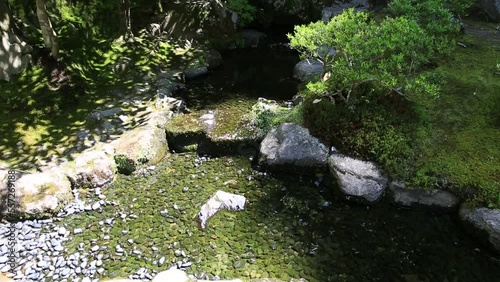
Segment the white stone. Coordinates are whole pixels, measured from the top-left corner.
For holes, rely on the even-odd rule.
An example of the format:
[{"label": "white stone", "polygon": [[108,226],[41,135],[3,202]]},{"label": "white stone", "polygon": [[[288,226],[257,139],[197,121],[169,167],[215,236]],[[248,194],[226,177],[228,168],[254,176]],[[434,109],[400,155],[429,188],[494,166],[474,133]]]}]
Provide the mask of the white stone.
[{"label": "white stone", "polygon": [[218,190],[201,208],[198,214],[198,220],[202,229],[206,228],[206,224],[207,220],[220,210],[225,209],[235,211],[243,210],[246,200],[244,196],[233,194]]}]

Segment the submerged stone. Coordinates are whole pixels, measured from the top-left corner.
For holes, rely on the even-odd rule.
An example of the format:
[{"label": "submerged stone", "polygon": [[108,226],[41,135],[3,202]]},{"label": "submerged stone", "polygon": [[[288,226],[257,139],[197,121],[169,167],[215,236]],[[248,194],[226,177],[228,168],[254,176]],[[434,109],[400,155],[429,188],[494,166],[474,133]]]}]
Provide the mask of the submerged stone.
[{"label": "submerged stone", "polygon": [[200,224],[202,229],[206,229],[206,224],[209,218],[211,218],[214,214],[223,209],[226,209],[232,211],[236,211],[243,210],[246,200],[244,196],[232,194],[219,190],[202,206],[197,219]]},{"label": "submerged stone", "polygon": [[466,223],[466,225],[470,227],[469,230],[477,236],[484,244],[494,248],[495,251],[500,254],[500,210],[498,209],[481,208],[471,209],[462,206],[460,209],[459,214],[462,221]]}]

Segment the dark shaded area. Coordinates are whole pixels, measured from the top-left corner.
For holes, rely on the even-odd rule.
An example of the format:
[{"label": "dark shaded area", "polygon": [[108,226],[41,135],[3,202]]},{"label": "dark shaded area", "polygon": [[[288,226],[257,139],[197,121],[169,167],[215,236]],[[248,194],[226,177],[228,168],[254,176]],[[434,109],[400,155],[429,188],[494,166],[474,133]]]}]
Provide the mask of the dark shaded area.
[{"label": "dark shaded area", "polygon": [[299,60],[297,52],[287,47],[285,32],[290,30],[288,25],[271,30],[263,30],[267,35],[266,42],[258,48],[239,49],[227,51],[222,54],[224,62],[221,67],[211,72],[209,76],[187,82],[188,86],[184,92],[180,94],[190,108],[197,109],[202,108],[208,105],[217,103],[236,95],[240,95],[249,98],[265,97],[269,99],[284,100],[290,100],[297,92],[298,82],[293,79],[293,67]]},{"label": "dark shaded area", "polygon": [[[281,182],[280,188],[267,186],[267,196],[250,205],[248,212],[253,212],[257,218],[280,217],[286,231],[286,241],[290,240],[290,248],[300,253],[303,258],[304,269],[298,273],[303,277],[319,281],[496,281],[500,272],[500,262],[493,253],[479,245],[477,241],[465,233],[455,215],[422,210],[396,208],[382,203],[369,207],[340,201],[324,185],[316,186],[313,179],[300,176],[283,175],[271,176]],[[327,201],[329,206],[322,206]]]}]

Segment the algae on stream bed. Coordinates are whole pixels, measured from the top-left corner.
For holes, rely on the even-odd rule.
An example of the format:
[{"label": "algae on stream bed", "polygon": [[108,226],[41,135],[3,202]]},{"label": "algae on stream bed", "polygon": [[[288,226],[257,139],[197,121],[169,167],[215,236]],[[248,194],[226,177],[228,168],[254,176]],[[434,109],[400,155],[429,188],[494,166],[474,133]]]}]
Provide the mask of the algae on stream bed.
[{"label": "algae on stream bed", "polygon": [[[213,159],[201,159],[194,154],[174,154],[158,165],[153,175],[146,178],[138,176],[122,176],[104,192],[108,200],[117,201],[119,206],[106,206],[102,212],[94,211],[65,218],[60,223],[68,229],[83,228],[83,233],[74,236],[66,243],[69,253],[75,252],[81,241],[85,243],[85,252],[90,252],[92,238],[102,248],[96,252],[104,255],[104,277],[128,276],[142,267],[161,271],[184,259],[193,263],[186,271],[199,277],[204,273],[210,278],[218,276],[224,279],[269,277],[285,280],[302,277],[310,281],[495,281],[500,273],[500,268],[475,242],[461,232],[450,216],[411,210],[401,210],[381,205],[368,208],[336,201],[328,190],[321,185],[317,188],[313,179],[297,176],[272,176],[252,170],[248,161],[241,157],[225,157]],[[238,212],[220,212],[210,219],[206,231],[198,229],[194,218],[202,204],[218,189],[247,197],[246,210]],[[109,218],[115,218],[113,226],[98,223]],[[126,252],[121,256],[116,254],[115,247],[119,244]],[[165,264],[160,267],[152,263],[165,256]],[[141,251],[140,255],[132,254],[133,249]],[[121,219],[120,214],[126,214],[125,219]]]}]

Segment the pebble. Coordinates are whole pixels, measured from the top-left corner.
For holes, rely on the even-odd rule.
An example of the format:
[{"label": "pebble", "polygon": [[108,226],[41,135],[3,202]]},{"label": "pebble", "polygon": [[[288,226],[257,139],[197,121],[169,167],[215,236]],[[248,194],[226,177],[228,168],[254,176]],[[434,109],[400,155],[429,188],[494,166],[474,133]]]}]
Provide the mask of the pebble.
[{"label": "pebble", "polygon": [[163,255],[158,262],[158,266],[162,266],[163,265],[165,261],[165,257]]},{"label": "pebble", "polygon": [[73,233],[76,234],[81,234],[83,232],[82,228],[77,228],[75,229],[74,229]]},{"label": "pebble", "polygon": [[93,210],[97,210],[101,208],[101,204],[98,202],[97,202],[93,204],[92,207]]}]

